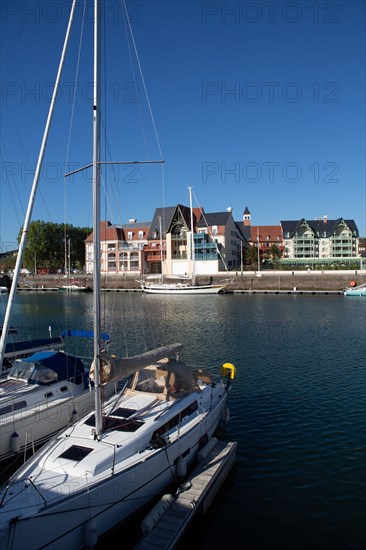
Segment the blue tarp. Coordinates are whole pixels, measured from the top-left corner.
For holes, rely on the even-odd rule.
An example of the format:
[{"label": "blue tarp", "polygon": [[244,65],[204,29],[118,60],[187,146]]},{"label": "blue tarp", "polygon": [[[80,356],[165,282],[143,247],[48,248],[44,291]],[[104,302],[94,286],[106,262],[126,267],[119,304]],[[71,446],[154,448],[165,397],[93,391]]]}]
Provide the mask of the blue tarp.
[{"label": "blue tarp", "polygon": [[59,380],[75,379],[73,381],[78,384],[83,382],[86,383],[86,376],[84,376],[84,364],[80,359],[72,355],[56,351],[41,351],[23,359],[22,362],[40,364],[56,372]]}]

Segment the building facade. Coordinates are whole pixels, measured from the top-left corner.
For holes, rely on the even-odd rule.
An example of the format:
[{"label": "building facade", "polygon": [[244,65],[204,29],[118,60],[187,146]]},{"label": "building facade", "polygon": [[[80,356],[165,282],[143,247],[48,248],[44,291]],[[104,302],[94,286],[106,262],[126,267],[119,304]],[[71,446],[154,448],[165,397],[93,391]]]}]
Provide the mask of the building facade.
[{"label": "building facade", "polygon": [[[241,222],[234,222],[231,207],[224,212],[206,213],[200,208],[191,209],[178,203],[175,207],[156,208],[152,222],[138,222],[134,218],[124,225],[113,225],[107,221],[101,222],[100,230],[101,238],[101,273],[115,275],[130,274],[134,275],[151,274],[179,277],[195,275],[212,275],[239,269],[243,266],[243,257],[248,246],[259,248],[258,258],[264,259],[270,256],[271,247],[276,246],[282,255],[281,264],[315,265],[347,264],[361,259],[365,252],[354,220],[318,218],[313,220],[281,221],[279,226],[251,226],[251,214],[246,206]],[[87,273],[93,273],[93,233],[85,240],[86,268]]]},{"label": "building facade", "polygon": [[341,262],[354,259],[359,257],[358,247],[359,235],[357,227],[354,220],[347,220],[340,218],[333,220],[328,220],[325,215],[323,218],[317,218],[313,220],[281,221],[284,249],[284,261],[300,261],[305,262],[311,260],[317,263]]}]

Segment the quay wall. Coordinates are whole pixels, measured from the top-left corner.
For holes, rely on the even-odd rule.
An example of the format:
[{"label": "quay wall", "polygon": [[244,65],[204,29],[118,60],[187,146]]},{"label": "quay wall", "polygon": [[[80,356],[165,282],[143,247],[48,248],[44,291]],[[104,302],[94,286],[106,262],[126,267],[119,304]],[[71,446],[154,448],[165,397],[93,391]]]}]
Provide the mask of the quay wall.
[{"label": "quay wall", "polygon": [[[206,276],[197,277],[197,282],[203,284],[211,282],[225,284],[228,290],[287,290],[322,291],[342,291],[352,280],[358,285],[366,283],[366,270],[350,271],[314,271],[267,271],[257,272],[253,271],[233,272],[224,275]],[[56,288],[65,284],[65,278],[59,275],[35,275],[21,278],[18,286],[20,290],[35,290]],[[135,275],[111,275],[107,277],[101,276],[102,289],[122,289],[139,290],[141,285],[135,280],[139,278]],[[73,277],[72,282],[84,286],[92,288],[93,284],[92,276],[79,274]]]}]

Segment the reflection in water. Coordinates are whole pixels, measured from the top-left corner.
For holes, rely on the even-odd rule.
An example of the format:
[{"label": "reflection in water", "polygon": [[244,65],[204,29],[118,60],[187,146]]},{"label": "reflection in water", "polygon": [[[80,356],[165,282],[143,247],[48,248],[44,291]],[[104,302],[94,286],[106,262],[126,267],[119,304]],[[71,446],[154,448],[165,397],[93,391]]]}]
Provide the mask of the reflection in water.
[{"label": "reflection in water", "polygon": [[[197,528],[197,545],[204,550],[226,544],[228,523],[233,540],[241,540],[244,547],[257,549],[363,548],[366,542],[365,526],[366,454],[366,386],[365,369],[366,341],[365,336],[366,300],[349,300],[342,296],[262,296],[258,295],[164,296],[135,293],[107,293],[102,297],[103,329],[111,335],[110,353],[132,355],[160,345],[178,341],[183,344],[182,359],[194,368],[203,368],[216,377],[223,362],[231,362],[237,367],[237,376],[230,395],[231,420],[226,430],[226,438],[238,441],[237,461],[233,473],[210,512],[208,519]],[[28,334],[43,330],[43,336],[50,323],[55,337],[64,328],[92,329],[92,294],[24,294],[18,296],[12,324],[20,326]],[[83,342],[83,351],[90,355],[93,349]]]}]

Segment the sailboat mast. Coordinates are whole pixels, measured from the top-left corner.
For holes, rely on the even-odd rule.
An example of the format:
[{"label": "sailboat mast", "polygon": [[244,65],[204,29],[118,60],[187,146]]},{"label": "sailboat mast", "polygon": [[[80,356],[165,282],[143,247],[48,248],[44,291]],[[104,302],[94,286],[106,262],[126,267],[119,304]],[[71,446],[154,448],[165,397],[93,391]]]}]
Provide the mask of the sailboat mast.
[{"label": "sailboat mast", "polygon": [[71,246],[70,237],[68,240],[68,277],[70,280],[71,276]]},{"label": "sailboat mast", "polygon": [[52,96],[47,119],[36,167],[34,176],[25,219],[18,251],[16,263],[14,271],[13,278],[4,319],[2,333],[0,340],[0,372],[1,374],[8,330],[9,330],[13,304],[18,282],[24,254],[36,194],[49,132],[61,77],[73,19],[76,4],[76,0],[73,0],[67,29],[62,52]]},{"label": "sailboat mast", "polygon": [[100,269],[100,261],[101,257],[100,248],[100,76],[101,42],[100,38],[101,26],[101,2],[98,0],[94,0],[94,81],[93,85],[94,89],[93,114],[93,237],[93,263],[93,310],[94,344],[95,378],[96,394],[95,401],[96,437],[102,432],[102,403],[100,367],[101,339],[101,331],[100,316],[101,312],[100,297],[100,288],[101,284]]},{"label": "sailboat mast", "polygon": [[192,272],[192,285],[195,285],[195,256],[194,235],[194,231],[193,216],[192,195],[192,190],[190,186],[189,188],[190,204],[190,212],[191,234],[191,250]]}]

